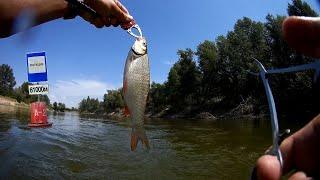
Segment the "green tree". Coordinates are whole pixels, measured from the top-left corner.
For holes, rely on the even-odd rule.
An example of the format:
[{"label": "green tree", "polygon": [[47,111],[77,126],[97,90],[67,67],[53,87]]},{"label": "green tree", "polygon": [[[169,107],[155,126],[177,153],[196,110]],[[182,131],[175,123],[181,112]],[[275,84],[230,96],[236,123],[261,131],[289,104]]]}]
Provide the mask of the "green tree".
[{"label": "green tree", "polygon": [[269,14],[266,18],[267,22],[266,20],[265,26],[267,31],[267,43],[271,50],[270,52],[271,56],[271,62],[273,66],[278,67],[284,67],[290,65],[291,60],[290,60],[293,54],[293,52],[286,42],[282,35],[282,24],[285,18],[285,16],[274,16]]},{"label": "green tree", "polygon": [[9,96],[13,96],[13,88],[16,84],[16,83],[12,68],[8,65],[6,64],[2,64],[0,67],[0,95]]},{"label": "green tree", "polygon": [[[28,82],[24,82],[20,87],[16,88],[14,92],[17,100],[19,102],[23,102],[28,104],[34,102],[38,101],[38,96],[36,95],[29,95],[29,91],[28,88],[29,84]],[[40,95],[40,99],[41,101],[46,103],[49,107],[50,105],[50,100],[47,95]]]},{"label": "green tree", "polygon": [[58,111],[58,106],[57,102],[54,102],[53,105],[53,109],[54,111]]},{"label": "green tree", "polygon": [[[190,107],[199,111],[207,110],[213,111],[219,108],[225,110],[229,110],[239,105],[247,99],[255,99],[249,103],[254,103],[253,107],[260,111],[260,106],[263,111],[268,111],[267,106],[262,106],[267,104],[262,83],[258,77],[250,75],[248,71],[256,72],[260,70],[254,62],[253,58],[259,59],[268,69],[286,67],[312,62],[315,60],[297,53],[290,48],[282,36],[282,23],[285,18],[284,16],[279,16],[267,15],[265,23],[257,22],[245,17],[237,21],[233,30],[228,32],[226,36],[219,36],[215,42],[205,41],[198,46],[195,54],[198,58],[198,66],[193,60],[194,53],[190,48],[183,51],[178,51],[179,61],[173,65],[169,72],[168,79],[164,84],[160,84],[152,83],[148,105],[152,112],[156,112],[160,111],[169,105],[173,113],[182,111],[187,112]],[[294,112],[306,112],[318,107],[312,97],[319,94],[312,82],[313,73],[307,72],[302,72],[283,75],[270,76],[269,78],[277,103],[280,113],[291,114]],[[317,16],[314,10],[312,10],[308,4],[299,0],[294,0],[288,6],[288,11],[289,15]],[[319,112],[316,108],[315,112]]]},{"label": "green tree", "polygon": [[15,88],[14,92],[15,90],[15,95],[18,102],[21,103],[19,102],[23,102],[27,103],[27,101],[26,100],[30,98],[28,90],[28,84],[29,83],[25,82],[20,86],[21,87]]},{"label": "green tree", "polygon": [[190,108],[191,105],[197,103],[197,98],[196,98],[198,91],[200,83],[201,76],[197,66],[193,59],[194,53],[190,48],[185,50],[179,50],[178,53],[179,57],[179,61],[172,67],[169,73],[167,85],[170,90],[169,95],[169,103],[171,106],[173,111],[179,111],[185,107]]},{"label": "green tree", "polygon": [[287,9],[289,17],[290,16],[302,16],[317,17],[318,15],[309,5],[309,4],[303,1],[299,0],[292,0],[292,4],[289,3],[288,5],[288,9]]},{"label": "green tree", "polygon": [[82,113],[94,113],[98,111],[99,111],[100,107],[100,103],[98,99],[91,98],[88,96],[87,98],[82,100],[79,104],[79,111]]},{"label": "green tree", "polygon": [[28,82],[24,82],[20,87],[19,90],[20,88],[21,93],[25,99],[30,99],[29,91],[28,86],[29,85]]},{"label": "green tree", "polygon": [[[152,83],[147,106],[147,110],[155,113],[161,111],[169,106],[172,113],[180,112],[203,111],[213,111],[217,108],[228,110],[237,106],[245,100],[251,97],[256,100],[249,103],[256,103],[255,108],[263,107],[267,110],[266,106],[261,106],[262,104],[266,105],[266,100],[263,87],[259,78],[249,74],[248,71],[258,71],[258,66],[254,63],[253,58],[259,59],[268,69],[286,67],[311,62],[314,60],[297,53],[290,48],[282,36],[282,23],[286,16],[279,16],[267,15],[265,23],[257,22],[245,17],[237,21],[233,29],[224,36],[219,36],[215,42],[211,41],[205,41],[199,44],[195,53],[191,49],[181,50],[178,51],[179,60],[173,66],[170,70],[167,81],[164,84]],[[313,86],[311,72],[304,72],[294,74],[271,76],[269,78],[280,111],[284,109],[288,111],[299,106],[302,111],[306,111],[312,107],[318,107],[313,102],[312,98],[317,92]],[[103,108],[104,111],[109,112],[117,111],[123,107],[122,90],[113,90],[104,95],[104,99],[102,103],[95,99],[87,98],[82,100],[79,105],[79,112],[96,112]],[[288,14],[302,16],[317,16],[317,13],[306,3],[300,0],[293,0],[291,4],[288,4]],[[194,54],[198,59],[198,66],[194,59]]]},{"label": "green tree", "polygon": [[81,102],[79,104],[79,108],[78,106],[79,112],[81,112],[81,113],[86,111],[87,107],[86,108],[87,102],[86,104],[86,99],[85,99],[81,100]]},{"label": "green tree", "polygon": [[60,103],[54,102],[52,105],[52,109],[55,111],[59,112],[63,112],[67,109],[64,103],[58,102]]},{"label": "green tree", "polygon": [[50,100],[48,96],[46,95],[40,95],[40,98],[41,102],[45,102],[47,106],[50,106]]},{"label": "green tree", "polygon": [[256,77],[252,76],[247,72],[248,70],[253,71],[257,70],[256,64],[254,63],[253,58],[256,58],[260,60],[264,63],[268,64],[269,54],[268,55],[269,49],[266,42],[266,31],[264,26],[262,23],[253,21],[250,19],[245,17],[245,18],[238,20],[234,27],[234,30],[229,32],[226,37],[221,36],[217,38],[218,60],[218,72],[217,72],[219,81],[216,83],[219,87],[219,91],[223,93],[224,101],[226,105],[231,107],[237,105],[244,99],[255,94],[254,89],[257,89]]},{"label": "green tree", "polygon": [[174,104],[171,102],[179,102],[180,100],[180,96],[179,87],[181,86],[180,81],[180,75],[178,73],[178,69],[180,69],[181,68],[179,64],[175,63],[177,64],[172,65],[174,66],[170,69],[170,71],[168,75],[168,80],[166,84],[166,85],[168,88],[168,104]]},{"label": "green tree", "polygon": [[[307,111],[304,107],[311,107],[310,102],[312,102],[312,96],[315,96],[312,85],[312,81],[313,73],[307,72],[302,72],[300,73],[294,73],[282,75],[278,75],[270,77],[270,82],[273,88],[274,95],[277,101],[278,107],[280,113],[287,114],[290,112],[303,112]],[[267,40],[268,44],[271,49],[271,60],[272,64],[268,67],[278,68],[287,67],[313,62],[314,59],[304,56],[298,53],[291,49],[282,36],[282,23],[286,17],[282,16],[277,16],[267,15],[267,21],[265,25],[268,33]],[[301,6],[295,6],[296,11],[303,11],[303,9],[297,9],[297,7],[303,7]]]},{"label": "green tree", "polygon": [[66,108],[65,104],[61,103],[58,103],[57,107],[58,111],[63,112],[67,109]]},{"label": "green tree", "polygon": [[117,89],[119,90],[109,90],[108,89],[107,94],[104,95],[103,106],[104,111],[109,113],[112,112],[118,112],[122,109],[124,108],[124,102],[122,94],[122,89]]},{"label": "green tree", "polygon": [[208,106],[208,104],[211,100],[213,97],[218,95],[217,87],[218,69],[218,64],[217,60],[218,58],[218,54],[217,49],[215,43],[207,40],[202,43],[198,45],[196,55],[198,56],[199,66],[200,71],[202,76],[201,80],[201,84],[200,93],[199,99],[201,99],[201,104],[204,106]]},{"label": "green tree", "polygon": [[152,82],[149,94],[148,103],[147,108],[148,106],[148,111],[152,112],[153,114],[156,113],[157,113],[165,109],[167,105],[168,98],[167,97],[167,89],[165,84],[161,84],[153,82]]},{"label": "green tree", "polygon": [[99,107],[100,104],[99,103],[98,99],[93,99],[93,98],[91,99],[88,95],[87,99],[87,103],[88,103],[87,107],[87,111],[91,113],[93,113],[97,111]]}]

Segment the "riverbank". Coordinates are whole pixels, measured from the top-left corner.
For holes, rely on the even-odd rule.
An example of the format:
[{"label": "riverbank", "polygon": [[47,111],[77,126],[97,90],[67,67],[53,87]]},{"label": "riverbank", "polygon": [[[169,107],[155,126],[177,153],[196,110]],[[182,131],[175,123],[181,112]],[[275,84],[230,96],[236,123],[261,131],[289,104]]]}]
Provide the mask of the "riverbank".
[{"label": "riverbank", "polygon": [[[240,119],[238,118],[247,119],[263,119],[270,115],[266,114],[268,113],[262,113],[256,114],[254,113],[252,105],[246,102],[241,104],[233,109],[229,110],[222,111],[215,113],[211,113],[206,111],[200,112],[186,112],[174,113],[170,112],[170,108],[166,108],[162,110],[162,111],[158,113],[154,113],[148,112],[145,115],[146,118],[167,119],[189,119],[202,120],[215,121],[219,119]],[[93,117],[106,118],[121,121],[128,117],[124,112],[125,111],[121,110],[120,111],[108,113],[104,112],[103,114],[102,112],[96,113],[80,112],[81,115],[85,117]]]},{"label": "riverbank", "polygon": [[24,108],[28,109],[29,108],[29,104],[27,104],[22,102],[20,103],[16,101],[18,100],[9,97],[5,97],[0,95],[0,105],[14,107],[20,108]]}]

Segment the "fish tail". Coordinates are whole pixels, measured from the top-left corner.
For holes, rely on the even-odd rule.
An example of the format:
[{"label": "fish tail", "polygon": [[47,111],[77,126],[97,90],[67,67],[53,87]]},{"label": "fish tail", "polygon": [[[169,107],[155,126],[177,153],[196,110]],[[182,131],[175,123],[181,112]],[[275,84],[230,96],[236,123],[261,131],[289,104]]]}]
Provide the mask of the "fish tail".
[{"label": "fish tail", "polygon": [[138,128],[132,128],[131,141],[131,151],[135,151],[137,147],[137,145],[140,139],[141,143],[142,141],[143,147],[144,145],[147,149],[151,148],[149,146],[149,142],[144,129],[140,128],[136,129]]}]

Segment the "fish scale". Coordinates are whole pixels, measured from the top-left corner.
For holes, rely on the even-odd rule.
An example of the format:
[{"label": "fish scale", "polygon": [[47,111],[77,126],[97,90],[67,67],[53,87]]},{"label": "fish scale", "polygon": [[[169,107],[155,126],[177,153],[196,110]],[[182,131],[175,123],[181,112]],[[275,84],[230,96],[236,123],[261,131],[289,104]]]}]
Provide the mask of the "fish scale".
[{"label": "fish scale", "polygon": [[127,76],[127,80],[128,86],[127,84],[127,89],[133,90],[133,92],[126,91],[128,92],[128,104],[127,104],[132,116],[132,120],[133,126],[143,126],[143,120],[146,102],[149,89],[150,85],[150,81],[149,74],[147,73],[149,68],[148,61],[148,57],[146,56],[142,56],[142,57],[134,59],[130,65],[129,69]]}]

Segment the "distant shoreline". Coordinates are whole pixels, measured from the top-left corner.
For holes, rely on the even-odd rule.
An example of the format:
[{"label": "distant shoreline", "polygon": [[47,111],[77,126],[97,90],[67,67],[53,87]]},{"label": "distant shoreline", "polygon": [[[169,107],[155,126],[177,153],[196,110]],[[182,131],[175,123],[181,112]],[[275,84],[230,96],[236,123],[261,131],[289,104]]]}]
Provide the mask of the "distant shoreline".
[{"label": "distant shoreline", "polygon": [[[193,120],[191,119],[198,120],[205,120],[214,121],[222,119],[231,119],[235,118],[236,119],[240,118],[255,119],[264,119],[269,116],[267,115],[269,114],[262,114],[264,113],[259,114],[247,113],[236,112],[230,111],[232,112],[226,112],[222,114],[216,115],[214,115],[208,112],[204,112],[193,114],[175,113],[177,114],[166,113],[165,111],[167,110],[163,110],[162,112],[155,114],[147,113],[145,114],[145,118],[149,118],[154,119],[154,118],[165,119],[188,119]],[[120,121],[125,119],[128,118],[121,110],[120,112],[102,113],[97,113],[79,112],[79,114],[83,116],[94,117],[100,117],[107,118]]]}]

